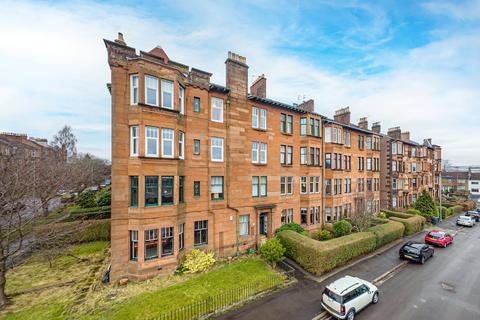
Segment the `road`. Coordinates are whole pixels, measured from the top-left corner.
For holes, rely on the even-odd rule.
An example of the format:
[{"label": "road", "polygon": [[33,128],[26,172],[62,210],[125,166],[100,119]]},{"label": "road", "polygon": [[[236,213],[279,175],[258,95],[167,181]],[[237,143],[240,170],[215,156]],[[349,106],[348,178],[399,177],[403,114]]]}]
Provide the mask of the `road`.
[{"label": "road", "polygon": [[[381,254],[344,270],[321,283],[304,278],[298,272],[299,283],[294,286],[219,317],[219,319],[314,319],[323,320],[332,318],[320,307],[319,296],[327,284],[347,274],[373,282],[386,273],[390,275],[378,283],[380,294],[380,302],[365,309],[357,315],[355,319],[386,319],[391,320],[402,319],[449,319],[480,320],[480,224],[472,228],[455,227],[455,217],[446,221],[438,227],[456,233],[453,245],[446,248],[436,248],[434,257],[422,265],[411,262],[403,262],[397,257],[400,244]],[[412,238],[422,241],[426,231]],[[396,268],[395,272],[388,273]]]}]

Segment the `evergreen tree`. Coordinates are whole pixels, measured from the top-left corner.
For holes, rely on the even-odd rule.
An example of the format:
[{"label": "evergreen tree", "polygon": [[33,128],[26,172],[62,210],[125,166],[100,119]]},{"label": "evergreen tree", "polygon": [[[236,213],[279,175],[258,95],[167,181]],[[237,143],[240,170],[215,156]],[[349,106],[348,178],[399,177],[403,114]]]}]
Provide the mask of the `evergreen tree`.
[{"label": "evergreen tree", "polygon": [[436,209],[435,204],[430,194],[425,190],[424,190],[420,196],[416,201],[414,205],[414,208],[420,211],[422,215],[427,216],[435,216],[436,214]]}]

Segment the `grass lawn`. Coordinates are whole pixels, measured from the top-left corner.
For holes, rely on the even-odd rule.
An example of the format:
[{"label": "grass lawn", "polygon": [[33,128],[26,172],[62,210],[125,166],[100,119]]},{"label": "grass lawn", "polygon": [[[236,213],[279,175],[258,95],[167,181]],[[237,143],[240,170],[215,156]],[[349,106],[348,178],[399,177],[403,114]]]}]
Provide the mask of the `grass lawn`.
[{"label": "grass lawn", "polygon": [[[271,286],[266,279],[273,277],[275,283],[282,283],[285,277],[276,273],[261,259],[254,257],[247,257],[231,263],[223,265],[207,273],[196,275],[183,282],[159,288],[155,287],[156,279],[149,283],[132,283],[126,286],[125,290],[131,292],[118,301],[98,304],[91,315],[82,315],[81,319],[143,319],[156,316],[161,313],[169,311],[223,292],[230,289],[239,287],[246,284],[259,281],[259,291]],[[148,286],[150,291],[142,293]],[[136,295],[130,294],[136,292]]]},{"label": "grass lawn", "polygon": [[104,249],[110,244],[104,241],[98,241],[71,247],[70,252],[81,258],[88,258],[90,261],[82,261],[70,256],[61,256],[54,259],[51,269],[47,260],[37,255],[33,256],[24,263],[7,272],[7,295],[13,295],[12,304],[0,313],[0,319],[65,319],[70,305],[74,300],[76,292],[76,284],[86,280],[93,264],[97,263],[102,258]]},{"label": "grass lawn", "polygon": [[209,297],[233,288],[237,288],[253,282],[258,282],[258,292],[284,280],[284,276],[275,272],[262,260],[255,256],[244,256],[230,263],[218,263],[211,271],[201,274],[180,276],[171,274],[159,276],[149,280],[137,283],[131,282],[125,286],[111,285],[100,285],[96,291],[90,292],[82,303],[75,303],[79,287],[91,276],[90,271],[95,263],[98,265],[108,242],[94,242],[72,247],[69,252],[77,256],[90,259],[90,261],[82,261],[70,256],[62,256],[55,259],[51,269],[47,260],[37,256],[33,256],[23,264],[8,272],[7,277],[7,293],[13,296],[11,305],[0,313],[0,319],[132,319],[145,319]]}]

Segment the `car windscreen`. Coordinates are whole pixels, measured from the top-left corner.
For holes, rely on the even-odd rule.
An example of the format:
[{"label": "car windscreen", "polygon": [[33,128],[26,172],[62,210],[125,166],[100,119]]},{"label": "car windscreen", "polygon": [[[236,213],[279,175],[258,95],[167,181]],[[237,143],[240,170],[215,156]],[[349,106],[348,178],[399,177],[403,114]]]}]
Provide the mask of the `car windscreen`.
[{"label": "car windscreen", "polygon": [[415,254],[419,254],[420,253],[420,249],[412,246],[405,246],[404,248],[404,252],[405,251],[409,253]]},{"label": "car windscreen", "polygon": [[341,304],[342,302],[342,297],[339,295],[335,293],[327,288],[326,287],[323,293],[330,298],[337,302]]},{"label": "car windscreen", "polygon": [[436,239],[441,239],[445,236],[444,235],[443,233],[435,232],[431,232],[427,235],[431,238]]}]

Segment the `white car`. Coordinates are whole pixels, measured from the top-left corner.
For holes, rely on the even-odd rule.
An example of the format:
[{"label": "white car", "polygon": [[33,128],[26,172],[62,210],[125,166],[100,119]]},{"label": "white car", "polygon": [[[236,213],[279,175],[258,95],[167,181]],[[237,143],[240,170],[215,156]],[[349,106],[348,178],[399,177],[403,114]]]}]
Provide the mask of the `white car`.
[{"label": "white car", "polygon": [[369,282],[356,277],[349,276],[347,275],[328,285],[322,294],[321,300],[321,304],[324,309],[338,319],[344,319],[353,320],[355,316],[358,312],[372,303],[375,304],[379,302],[379,293],[377,287]]},{"label": "white car", "polygon": [[475,225],[475,219],[469,216],[459,216],[457,219],[456,224],[459,225],[465,226],[472,227]]}]

